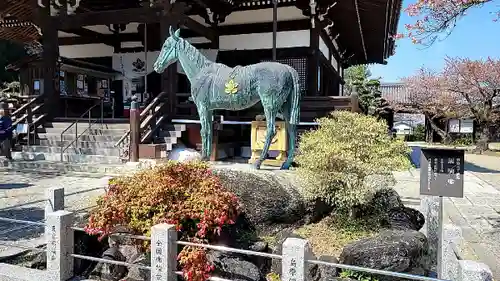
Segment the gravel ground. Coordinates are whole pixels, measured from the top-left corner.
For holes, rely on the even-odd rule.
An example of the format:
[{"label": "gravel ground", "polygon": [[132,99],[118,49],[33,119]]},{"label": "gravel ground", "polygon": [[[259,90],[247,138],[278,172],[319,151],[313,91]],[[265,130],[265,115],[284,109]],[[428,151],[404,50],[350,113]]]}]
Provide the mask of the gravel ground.
[{"label": "gravel ground", "polygon": [[[0,171],[0,218],[8,218],[33,221],[42,221],[44,218],[45,196],[45,190],[50,187],[55,187],[60,186],[65,188],[65,209],[71,211],[77,212],[77,217],[83,215],[90,208],[95,205],[95,201],[96,197],[102,194],[109,178],[107,177],[99,178],[65,175],[60,175],[48,173],[27,173],[7,171]],[[6,243],[10,244],[15,243],[21,246],[26,246],[31,247],[43,244],[43,227],[7,222],[0,222],[0,258],[20,252],[22,249],[4,245]]]}]

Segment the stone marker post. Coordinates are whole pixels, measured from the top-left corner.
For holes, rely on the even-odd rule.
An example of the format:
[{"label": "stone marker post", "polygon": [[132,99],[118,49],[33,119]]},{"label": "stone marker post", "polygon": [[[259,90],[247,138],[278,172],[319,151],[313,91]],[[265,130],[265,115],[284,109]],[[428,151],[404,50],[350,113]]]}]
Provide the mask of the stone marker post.
[{"label": "stone marker post", "polygon": [[137,101],[137,97],[134,95],[132,98],[130,110],[130,136],[129,159],[130,162],[139,162],[139,154],[140,132],[140,116],[139,105]]},{"label": "stone marker post", "polygon": [[443,227],[444,231],[443,236],[442,254],[441,255],[443,260],[442,267],[442,274],[441,278],[448,280],[459,280],[457,275],[459,271],[459,264],[456,262],[457,258],[455,251],[455,247],[460,244],[462,237],[461,228],[448,224]]},{"label": "stone marker post", "polygon": [[[443,272],[443,245],[444,241],[443,236],[443,197],[450,197],[463,198],[464,190],[464,149],[447,148],[428,146],[430,147],[421,147],[420,168],[420,196],[434,196],[434,199],[422,198],[424,215],[427,221],[426,233],[429,238],[431,253],[436,259],[436,269],[438,278],[442,278]],[[437,243],[437,249],[435,248]]]},{"label": "stone marker post", "polygon": [[64,210],[64,188],[62,187],[53,187],[46,189],[45,193],[46,195],[47,201],[45,205],[45,219],[47,219],[47,214],[53,212],[61,210]]},{"label": "stone marker post", "polygon": [[46,226],[46,231],[45,235],[47,243],[47,272],[51,281],[64,281],[73,277],[73,270],[74,258],[72,257],[74,246],[74,237],[72,228],[73,224],[73,213],[66,211],[60,210],[58,211],[47,214]]},{"label": "stone marker post", "polygon": [[429,249],[430,262],[432,267],[436,267],[437,265],[439,238],[440,240],[439,234],[440,228],[439,213],[441,206],[439,197],[422,195],[420,203],[420,209],[425,218],[425,223],[421,231],[426,235],[428,239]]},{"label": "stone marker post", "polygon": [[306,281],[306,260],[310,258],[310,248],[307,240],[295,238],[287,238],[282,246],[282,281]]},{"label": "stone marker post", "polygon": [[175,272],[177,268],[177,233],[175,225],[163,224],[159,224],[152,227],[151,242],[151,281],[155,281],[178,280]]}]

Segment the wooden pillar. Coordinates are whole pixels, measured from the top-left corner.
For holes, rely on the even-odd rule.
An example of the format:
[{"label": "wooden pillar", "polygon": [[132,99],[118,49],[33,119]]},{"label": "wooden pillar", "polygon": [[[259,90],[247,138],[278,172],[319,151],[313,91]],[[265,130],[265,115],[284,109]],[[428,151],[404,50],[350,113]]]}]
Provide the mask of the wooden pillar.
[{"label": "wooden pillar", "polygon": [[139,105],[137,101],[137,95],[133,95],[130,110],[130,136],[129,159],[130,162],[139,162],[139,155],[140,133],[140,114]]},{"label": "wooden pillar", "polygon": [[320,26],[319,22],[314,19],[314,26],[311,22],[310,37],[310,47],[311,53],[308,59],[308,63],[307,70],[308,68],[307,83],[307,96],[316,96],[318,93],[318,85],[319,77],[318,73],[319,61],[319,52]]},{"label": "wooden pillar", "polygon": [[[161,75],[161,91],[167,93],[168,102],[167,113],[170,118],[175,116],[176,112],[177,100],[177,88],[178,84],[177,75],[177,62],[168,67]],[[161,46],[163,43],[170,35],[169,30],[171,25],[174,29],[178,29],[178,24],[170,21],[166,15],[161,19],[160,26],[160,30]]]},{"label": "wooden pillar", "polygon": [[59,49],[57,28],[54,19],[50,15],[50,2],[52,1],[44,0],[46,8],[41,9],[42,14],[40,18],[42,22],[41,27],[43,35],[42,34],[43,52],[43,83],[44,105],[44,111],[49,114],[49,119],[56,117],[60,109],[59,103],[60,99],[58,76],[59,78],[58,67]]}]

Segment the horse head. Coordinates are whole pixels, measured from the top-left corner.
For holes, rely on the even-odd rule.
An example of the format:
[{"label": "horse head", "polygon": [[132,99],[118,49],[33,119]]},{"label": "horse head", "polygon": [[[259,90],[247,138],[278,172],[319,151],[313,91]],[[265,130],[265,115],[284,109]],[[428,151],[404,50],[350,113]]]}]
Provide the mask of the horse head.
[{"label": "horse head", "polygon": [[153,68],[157,73],[161,73],[170,65],[175,62],[178,58],[178,49],[177,47],[180,40],[180,29],[178,29],[174,32],[173,28],[170,26],[170,35],[165,41],[161,49],[161,51],[153,66]]}]

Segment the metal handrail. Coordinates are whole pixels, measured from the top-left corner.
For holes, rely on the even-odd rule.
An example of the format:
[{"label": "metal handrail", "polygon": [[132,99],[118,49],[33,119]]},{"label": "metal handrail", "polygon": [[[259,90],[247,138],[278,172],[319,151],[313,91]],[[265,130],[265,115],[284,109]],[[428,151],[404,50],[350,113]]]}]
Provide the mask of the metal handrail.
[{"label": "metal handrail", "polygon": [[[151,110],[155,107],[162,101],[161,98],[163,98],[166,94],[166,92],[162,92],[157,96],[141,111],[140,116],[140,121],[141,127],[143,121]],[[124,142],[126,138],[130,135],[130,128],[114,145],[114,147],[118,147],[120,144]]]},{"label": "metal handrail", "polygon": [[[60,155],[61,162],[63,162],[64,161],[63,156],[64,152],[72,145],[76,142],[76,146],[78,146],[77,142],[80,137],[91,128],[92,125],[97,121],[99,120],[92,121],[91,116],[91,112],[96,106],[101,105],[100,118],[101,123],[103,123],[103,99],[100,99],[100,103],[97,103],[88,108],[82,115],[67,127],[61,132],[60,137],[61,144],[60,146],[61,150]],[[66,146],[63,145],[64,138],[63,137],[65,132],[67,132],[72,126],[75,126],[75,139],[73,140]],[[78,119],[83,118],[83,117],[88,114],[88,126],[79,136],[78,133],[78,127],[77,125],[79,120]]]}]

